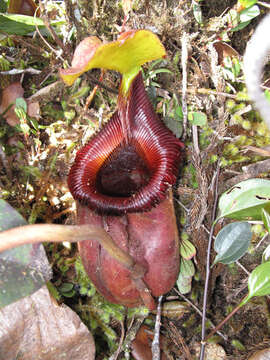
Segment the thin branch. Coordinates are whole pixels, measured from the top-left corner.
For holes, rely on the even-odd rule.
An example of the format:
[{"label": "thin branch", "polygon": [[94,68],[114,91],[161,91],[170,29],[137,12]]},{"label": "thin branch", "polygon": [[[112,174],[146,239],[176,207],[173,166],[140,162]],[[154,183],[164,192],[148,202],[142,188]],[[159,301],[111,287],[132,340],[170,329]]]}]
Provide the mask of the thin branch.
[{"label": "thin branch", "polygon": [[93,238],[100,243],[109,254],[120,263],[132,272],[135,271],[134,275],[140,278],[145,274],[145,269],[140,265],[136,263],[132,257],[117,246],[107,232],[103,229],[99,227],[91,225],[70,225],[44,224],[36,224],[32,225],[29,225],[17,227],[4,231],[0,233],[0,252],[25,244],[31,244],[43,242],[54,242],[58,243],[66,241],[69,242],[78,242]]},{"label": "thin branch", "polygon": [[55,31],[50,24],[49,20],[47,15],[43,4],[41,0],[39,0],[39,6],[43,15],[42,18],[46,27],[50,33],[52,37],[56,43],[62,50],[65,55],[66,53],[66,49],[64,45],[57,35]]},{"label": "thin branch", "polygon": [[197,125],[192,125],[192,132],[193,144],[194,150],[198,158],[199,158],[200,152],[198,136],[198,129]]},{"label": "thin branch", "polygon": [[236,261],[236,263],[246,274],[247,275],[248,275],[249,277],[250,273],[239,261]]},{"label": "thin branch", "polygon": [[38,33],[40,37],[43,41],[49,48],[52,52],[54,52],[57,56],[58,57],[64,62],[64,60],[62,56],[61,55],[63,51],[62,52],[62,48],[60,52],[54,49],[46,40],[42,35],[39,30],[38,26],[37,25],[35,26],[37,33]]},{"label": "thin branch", "polygon": [[128,353],[130,353],[129,349],[130,345],[135,338],[140,327],[144,321],[147,316],[147,313],[145,316],[141,316],[132,321],[132,326],[129,326],[125,340],[122,346],[121,350],[125,352],[128,351]]},{"label": "thin branch", "polygon": [[[83,111],[86,112],[92,101],[95,96],[97,91],[99,87],[99,85],[95,85],[93,90],[92,90],[90,95],[87,97]],[[103,79],[105,72],[104,68],[103,70],[102,68],[101,73],[99,78],[99,82],[101,83]]]},{"label": "thin branch", "polygon": [[0,252],[22,245],[31,243],[50,242],[77,242],[89,239],[94,239],[106,250],[109,255],[123,266],[130,271],[130,277],[136,288],[139,292],[143,303],[150,309],[154,309],[156,306],[155,301],[143,279],[144,275],[146,271],[145,267],[138,263],[126,252],[116,245],[111,237],[103,228],[92,225],[77,225],[70,226],[66,225],[46,224],[33,224],[14,228],[0,233]]},{"label": "thin branch", "polygon": [[[177,289],[174,289],[178,295],[190,305],[202,318],[203,314],[202,311],[194,304],[184,295],[180,293]],[[217,330],[218,335],[222,337],[225,341],[229,339],[228,338],[226,334],[225,336],[222,332],[218,331]],[[210,324],[210,326],[214,329],[216,327],[212,321],[206,317],[206,320],[208,320]]]},{"label": "thin branch", "polygon": [[270,5],[264,2],[260,1],[258,1],[257,4],[258,4],[265,7],[270,9]]},{"label": "thin branch", "polygon": [[269,233],[267,232],[258,243],[255,247],[255,250],[257,250],[268,236],[269,236]]},{"label": "thin branch", "polygon": [[217,330],[221,329],[224,324],[242,307],[242,302],[246,297],[245,295],[241,301],[239,305],[228,314],[225,319],[218,324],[205,339],[204,341],[205,345],[206,343],[217,331]]},{"label": "thin branch", "polygon": [[202,327],[201,338],[201,343],[200,360],[204,359],[205,349],[206,341],[205,343],[206,322],[207,300],[208,293],[208,289],[210,277],[210,269],[211,255],[211,251],[214,229],[215,225],[214,221],[216,216],[216,212],[218,199],[218,183],[220,167],[219,164],[218,165],[215,178],[215,198],[212,213],[212,224],[209,236],[208,247],[207,252],[206,273],[205,285],[204,289],[203,308]]},{"label": "thin branch", "polygon": [[[223,96],[227,98],[236,99],[237,99],[237,95],[231,94],[226,93],[218,91],[212,89],[202,88],[188,88],[187,91],[188,94],[196,95],[198,94],[210,96],[209,95],[219,96]],[[242,102],[247,102],[250,100],[246,99],[241,99]],[[182,92],[181,88],[178,92]]]},{"label": "thin branch", "polygon": [[[188,118],[187,99],[187,74],[188,52],[188,37],[186,33],[184,31],[184,33],[181,40],[182,52],[181,62],[182,68],[182,101],[183,123],[183,139],[185,139],[186,135],[187,122]],[[198,133],[197,126],[193,124],[192,128],[193,142],[195,152],[198,157],[199,157],[200,151],[198,141]]]},{"label": "thin branch", "polygon": [[121,329],[121,336],[119,342],[118,347],[116,351],[109,359],[110,360],[117,360],[117,359],[119,355],[120,354],[124,339],[125,335],[125,330],[123,321],[120,321]]},{"label": "thin branch", "polygon": [[61,55],[62,51],[61,49],[61,52],[58,51],[51,46],[42,35],[39,30],[38,27],[39,26],[36,26],[36,30],[40,37],[50,50],[57,55],[57,58],[60,58],[63,62],[65,61]]},{"label": "thin branch", "polygon": [[182,68],[182,102],[183,122],[183,131],[184,131],[183,135],[183,139],[185,139],[186,135],[187,121],[187,116],[188,112],[187,107],[187,69],[188,51],[187,34],[184,32],[182,36],[181,42],[182,50],[181,62]]},{"label": "thin branch", "polygon": [[92,84],[94,85],[98,85],[98,86],[103,88],[108,91],[115,94],[118,94],[118,90],[116,88],[112,88],[106,85],[98,80],[93,76],[91,74],[87,73],[87,77]]},{"label": "thin branch", "polygon": [[[183,337],[180,332],[176,327],[173,322],[170,321],[169,324],[170,324],[169,331],[170,331],[172,340],[179,349],[181,349],[182,354],[183,352],[184,357],[181,356],[181,360],[183,357],[183,359],[192,360],[193,358],[190,352],[189,348],[186,343]],[[180,359],[178,356],[177,359]]]},{"label": "thin branch", "polygon": [[151,349],[152,349],[152,360],[160,360],[160,335],[161,317],[161,304],[163,296],[160,296],[158,300],[157,312],[156,317],[155,325],[154,336]]},{"label": "thin branch", "polygon": [[190,211],[180,200],[178,200],[180,199],[174,198],[174,202],[175,200],[184,210],[188,215]]},{"label": "thin branch", "polygon": [[246,50],[244,55],[243,64],[245,79],[248,92],[251,99],[255,104],[255,106],[266,123],[270,130],[270,119],[269,117],[270,105],[260,87],[262,75],[264,70],[264,66],[266,61],[266,58],[270,49],[270,37],[265,35],[268,34],[270,30],[270,13],[263,18],[263,19],[257,27],[255,31],[247,45]]}]

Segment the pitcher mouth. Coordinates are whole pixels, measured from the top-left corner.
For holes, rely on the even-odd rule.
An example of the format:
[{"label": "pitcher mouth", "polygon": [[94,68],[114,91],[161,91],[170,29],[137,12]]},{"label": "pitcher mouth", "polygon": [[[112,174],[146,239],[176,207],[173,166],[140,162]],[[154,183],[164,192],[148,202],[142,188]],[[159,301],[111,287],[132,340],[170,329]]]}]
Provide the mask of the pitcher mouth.
[{"label": "pitcher mouth", "polygon": [[137,193],[142,188],[148,184],[151,176],[151,170],[143,157],[138,152],[133,144],[128,144],[126,145],[121,145],[113,151],[101,167],[97,175],[97,179],[96,184],[98,191],[102,194],[112,197],[124,197],[122,198],[130,197]]},{"label": "pitcher mouth", "polygon": [[[76,158],[69,175],[68,184],[74,198],[91,209],[102,214],[118,215],[130,212],[140,212],[149,210],[165,198],[167,189],[176,182],[181,152],[183,145],[160,120],[155,113],[145,91],[141,73],[139,73],[133,81],[129,91],[128,98],[118,102],[122,107],[116,111],[110,120],[99,133],[90,140],[88,144],[78,151]],[[123,122],[120,118],[124,113],[129,124],[129,134],[127,139],[125,130],[122,126]]]}]

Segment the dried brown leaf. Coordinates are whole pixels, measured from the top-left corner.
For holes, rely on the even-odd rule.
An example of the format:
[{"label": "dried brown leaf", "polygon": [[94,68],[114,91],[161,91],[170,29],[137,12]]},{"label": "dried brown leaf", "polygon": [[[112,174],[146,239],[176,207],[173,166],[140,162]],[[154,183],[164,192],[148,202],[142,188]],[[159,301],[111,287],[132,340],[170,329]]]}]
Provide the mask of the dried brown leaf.
[{"label": "dried brown leaf", "polygon": [[218,65],[222,65],[225,57],[235,57],[239,58],[239,53],[229,45],[226,43],[222,41],[215,41],[213,44],[213,46],[217,52],[218,56]]},{"label": "dried brown leaf", "polygon": [[30,117],[37,118],[37,120],[40,116],[40,107],[38,102],[29,102],[27,101],[28,106],[27,107],[27,113]]},{"label": "dried brown leaf", "polygon": [[270,356],[270,348],[268,348],[255,352],[250,358],[249,356],[248,360],[269,360]]},{"label": "dried brown leaf", "polygon": [[[0,106],[0,113],[3,113],[11,104],[14,104],[17,98],[23,97],[24,91],[24,90],[20,82],[15,82],[6,87],[2,92],[2,98]],[[20,122],[14,111],[16,105],[12,105],[9,109],[5,114],[4,117],[9,125],[11,126],[15,126],[15,125],[20,123]]]},{"label": "dried brown leaf", "polygon": [[19,14],[23,15],[34,16],[36,12],[36,16],[40,16],[40,13],[37,7],[37,6],[33,0],[10,0],[9,2],[8,13]]},{"label": "dried brown leaf", "polygon": [[9,305],[0,310],[0,360],[12,360],[19,358],[22,360],[59,360],[60,358],[64,360],[94,360],[95,356],[95,346],[92,335],[78,317],[71,309],[64,305],[59,306],[51,297],[46,286],[44,286],[32,295],[24,298],[17,302]]},{"label": "dried brown leaf", "polygon": [[[137,334],[135,339],[132,343],[131,346],[132,352],[132,356],[137,360],[152,360],[152,358],[151,343],[153,339],[153,335],[150,328],[144,325],[142,325]],[[161,351],[161,360],[168,360],[168,358],[163,351],[162,353]],[[161,336],[161,346],[162,344],[163,339]]]},{"label": "dried brown leaf", "polygon": [[[24,94],[24,90],[19,81],[12,83],[2,91],[2,97],[0,105],[0,113],[5,113],[3,117],[5,118],[7,122],[10,126],[14,126],[21,123],[14,110],[15,108],[15,102],[17,98],[22,98]],[[39,103],[35,101],[27,100],[27,113],[30,117],[39,118],[40,116],[40,110]],[[11,105],[7,112],[4,111]]]}]

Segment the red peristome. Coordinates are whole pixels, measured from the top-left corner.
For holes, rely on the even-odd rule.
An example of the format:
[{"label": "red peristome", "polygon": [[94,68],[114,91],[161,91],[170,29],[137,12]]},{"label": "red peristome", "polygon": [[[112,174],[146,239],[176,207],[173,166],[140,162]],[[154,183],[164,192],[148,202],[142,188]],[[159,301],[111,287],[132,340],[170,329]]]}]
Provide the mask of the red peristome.
[{"label": "red peristome", "polygon": [[[122,126],[118,110],[111,119],[97,135],[90,140],[88,144],[78,151],[76,158],[69,175],[68,184],[73,197],[93,210],[101,214],[119,215],[125,213],[146,211],[157,205],[161,200],[165,198],[167,189],[175,183],[183,144],[165,127],[156,114],[149,100],[145,90],[141,73],[139,73],[133,81],[127,99],[121,102],[126,104],[126,122],[129,126],[128,143],[126,141],[126,131]],[[104,164],[109,167],[111,159],[115,157],[115,152],[123,154],[130,159],[135,156],[140,157],[142,161],[139,169],[135,169],[131,160],[127,160],[127,173],[133,173],[130,177],[134,183],[128,195],[119,193],[113,194],[103,189],[100,180]],[[142,175],[144,167],[147,168],[146,175]],[[122,183],[124,188],[126,183],[124,176]],[[133,153],[128,150],[133,147]],[[141,184],[137,189],[136,185]],[[123,109],[120,110],[123,115]]]}]

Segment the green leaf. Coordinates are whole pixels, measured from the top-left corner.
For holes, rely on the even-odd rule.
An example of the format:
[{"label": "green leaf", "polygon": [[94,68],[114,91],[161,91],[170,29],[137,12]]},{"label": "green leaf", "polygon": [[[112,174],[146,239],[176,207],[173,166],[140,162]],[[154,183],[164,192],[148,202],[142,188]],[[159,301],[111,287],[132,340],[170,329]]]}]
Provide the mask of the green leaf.
[{"label": "green leaf", "polygon": [[23,109],[23,110],[26,114],[27,110],[27,105],[26,101],[22,98],[17,98],[15,102],[15,104],[16,108],[20,108]]},{"label": "green leaf", "polygon": [[164,61],[164,59],[158,59],[153,61],[152,61],[148,67],[148,73],[156,66],[159,64],[163,63]]},{"label": "green leaf", "polygon": [[265,90],[264,94],[265,94],[266,99],[270,102],[270,91],[269,90]]},{"label": "green leaf", "polygon": [[25,15],[13,14],[6,14],[0,13],[0,31],[4,32],[8,34],[21,35],[25,35],[32,32],[36,30],[36,26],[40,27],[44,27],[45,26],[43,20],[39,18],[34,17]]},{"label": "green leaf", "polygon": [[243,7],[247,8],[252,6],[257,3],[257,0],[239,0],[239,2]]},{"label": "green leaf", "polygon": [[223,194],[220,198],[219,202],[219,206],[220,214],[217,220],[223,217],[228,217],[233,219],[242,220],[261,220],[262,217],[261,212],[263,208],[267,211],[270,211],[270,181],[263,179],[250,179],[245,181],[241,182],[230,189]]},{"label": "green leaf", "polygon": [[206,125],[207,123],[207,117],[204,113],[200,112],[189,112],[188,115],[188,119],[191,123],[193,125],[201,126],[201,127]]},{"label": "green leaf", "polygon": [[195,247],[189,240],[185,239],[183,239],[180,248],[180,253],[183,259],[189,260],[193,257],[194,257],[196,253],[196,249]]},{"label": "green leaf", "polygon": [[249,292],[246,298],[241,302],[241,306],[247,303],[252,297],[259,296],[265,296],[270,294],[270,261],[268,261],[256,267],[252,272],[249,277],[248,282],[248,286]]},{"label": "green leaf", "polygon": [[270,260],[270,244],[269,244],[264,251],[262,257],[262,262],[266,262]]},{"label": "green leaf", "polygon": [[182,258],[181,260],[180,271],[181,275],[185,277],[193,277],[195,274],[195,268],[192,260],[187,260]]},{"label": "green leaf", "polygon": [[85,96],[89,93],[90,87],[88,86],[83,86],[85,87],[81,87],[76,93],[72,94],[73,95],[69,98],[71,99],[72,99],[72,100],[81,98]]},{"label": "green leaf", "polygon": [[268,232],[269,234],[270,232],[270,214],[264,209],[262,209],[262,219],[265,227]]},{"label": "green leaf", "polygon": [[148,72],[149,76],[151,79],[155,77],[156,77],[157,74],[162,73],[167,73],[172,74],[172,73],[169,69],[163,68],[160,69],[152,70]]},{"label": "green leaf", "polygon": [[218,234],[215,240],[214,247],[217,254],[213,264],[220,262],[224,264],[229,264],[236,261],[244,255],[248,248],[252,237],[251,226],[248,222],[235,222],[225,226]]},{"label": "green leaf", "polygon": [[[14,249],[8,250],[4,252],[0,253],[0,308],[18,300],[23,297],[31,294],[38,290],[43,284],[51,278],[51,271],[42,244],[34,245],[27,244]],[[23,217],[6,202],[0,198],[0,232],[11,228],[27,224]]]},{"label": "green leaf", "polygon": [[183,130],[182,122],[181,122],[177,120],[176,121],[176,117],[165,116],[163,119],[163,120],[166,125],[174,134],[177,138],[180,138],[182,134]]},{"label": "green leaf", "polygon": [[193,14],[195,19],[199,24],[203,24],[202,10],[200,5],[197,0],[192,0],[192,4]]},{"label": "green leaf", "polygon": [[248,24],[249,26],[250,21],[245,21],[247,22],[242,22],[237,26],[231,29],[232,32],[235,32],[241,30],[247,26]]},{"label": "green leaf", "polygon": [[246,349],[244,345],[238,340],[237,339],[233,339],[231,342],[232,346],[236,348],[237,350],[241,351],[245,351]]},{"label": "green leaf", "polygon": [[240,22],[243,23],[249,21],[250,21],[259,15],[260,15],[260,10],[258,6],[256,5],[253,6],[248,8],[247,8],[240,12]]},{"label": "green leaf", "polygon": [[185,294],[191,291],[191,285],[192,277],[194,276],[195,272],[195,268],[193,263],[192,260],[186,260],[182,258],[181,260],[179,276],[177,282],[177,286],[180,293]]},{"label": "green leaf", "polygon": [[175,116],[177,120],[183,120],[183,114],[182,107],[178,105],[177,107],[176,105],[174,112],[175,112]]},{"label": "green leaf", "polygon": [[74,285],[71,283],[64,283],[60,286],[59,291],[63,293],[68,292],[69,292],[73,289]]}]

